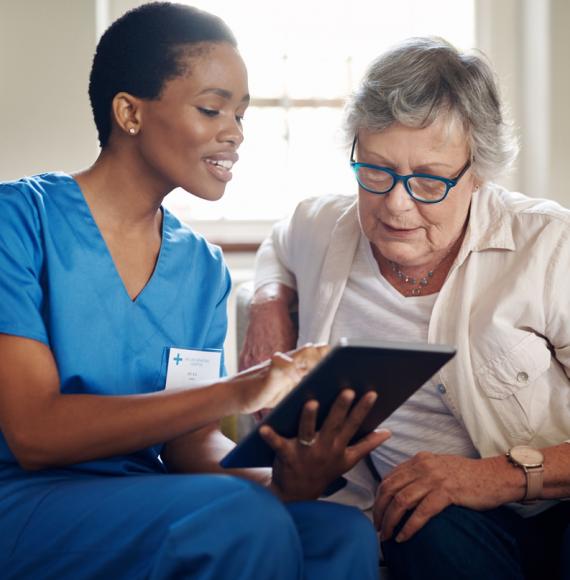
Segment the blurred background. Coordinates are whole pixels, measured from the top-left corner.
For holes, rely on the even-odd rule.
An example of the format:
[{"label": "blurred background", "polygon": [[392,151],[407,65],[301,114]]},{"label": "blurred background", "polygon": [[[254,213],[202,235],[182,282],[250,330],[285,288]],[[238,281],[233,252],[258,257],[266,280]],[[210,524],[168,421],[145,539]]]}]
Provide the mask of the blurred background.
[{"label": "blurred background", "polygon": [[[520,137],[521,152],[517,166],[503,181],[506,186],[533,196],[550,198],[570,207],[570,182],[565,172],[570,146],[570,109],[567,96],[570,92],[570,2],[563,0],[355,0],[346,2],[326,0],[196,0],[189,3],[220,15],[232,27],[249,70],[252,102],[244,123],[246,137],[233,178],[223,199],[215,203],[203,202],[182,191],[174,191],[165,202],[184,221],[223,247],[236,285],[250,278],[255,250],[275,220],[288,215],[302,198],[327,193],[353,194],[356,190],[340,130],[344,99],[355,87],[369,61],[398,40],[415,35],[441,35],[461,49],[479,48],[489,57],[498,74],[504,99]],[[108,25],[127,10],[143,3],[139,0],[0,0],[0,181],[50,170],[76,171],[92,163],[99,151],[87,95],[89,70],[97,40]],[[227,348],[229,370],[235,369],[235,342],[230,333]]]}]

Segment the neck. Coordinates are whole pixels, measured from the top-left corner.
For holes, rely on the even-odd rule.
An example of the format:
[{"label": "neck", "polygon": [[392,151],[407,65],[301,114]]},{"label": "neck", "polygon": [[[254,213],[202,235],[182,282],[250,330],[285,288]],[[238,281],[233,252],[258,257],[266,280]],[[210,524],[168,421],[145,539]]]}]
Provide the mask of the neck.
[{"label": "neck", "polygon": [[375,246],[371,244],[373,255],[384,278],[399,292],[406,296],[416,296],[432,294],[440,290],[458,253],[463,237],[463,233],[455,242],[448,251],[421,265],[404,266],[383,256]]},{"label": "neck", "polygon": [[133,167],[132,160],[124,159],[125,155],[119,155],[115,152],[104,149],[94,164],[89,168],[74,175],[99,226],[103,230],[128,232],[147,231],[149,227],[154,227],[160,219],[160,206],[168,191],[154,183],[151,179],[145,179],[145,174]]}]

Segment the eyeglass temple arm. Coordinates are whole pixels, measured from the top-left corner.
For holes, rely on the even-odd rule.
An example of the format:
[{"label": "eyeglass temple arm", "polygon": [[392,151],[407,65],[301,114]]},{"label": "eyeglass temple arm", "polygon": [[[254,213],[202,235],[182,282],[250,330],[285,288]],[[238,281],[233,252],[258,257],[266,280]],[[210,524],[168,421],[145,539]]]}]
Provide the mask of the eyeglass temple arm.
[{"label": "eyeglass temple arm", "polygon": [[452,181],[456,184],[458,183],[458,182],[470,167],[471,167],[472,161],[470,158],[460,172]]},{"label": "eyeglass temple arm", "polygon": [[354,155],[356,145],[357,141],[357,136],[355,136],[353,142],[350,157],[350,162],[353,163],[355,162]]}]

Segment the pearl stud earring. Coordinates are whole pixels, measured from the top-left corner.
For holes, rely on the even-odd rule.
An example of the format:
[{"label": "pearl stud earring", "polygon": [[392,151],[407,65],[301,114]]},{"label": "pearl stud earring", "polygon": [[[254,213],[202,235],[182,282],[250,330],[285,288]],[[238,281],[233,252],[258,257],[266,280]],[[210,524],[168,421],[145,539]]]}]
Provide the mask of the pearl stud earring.
[{"label": "pearl stud earring", "polygon": [[136,133],[136,129],[134,127],[130,127],[128,130],[129,134],[134,135]]}]

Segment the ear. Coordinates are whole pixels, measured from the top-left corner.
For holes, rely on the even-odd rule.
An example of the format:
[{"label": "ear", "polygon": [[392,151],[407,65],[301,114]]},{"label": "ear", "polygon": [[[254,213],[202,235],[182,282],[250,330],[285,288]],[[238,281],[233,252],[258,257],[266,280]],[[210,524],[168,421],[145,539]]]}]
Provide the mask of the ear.
[{"label": "ear", "polygon": [[141,117],[140,99],[126,92],[119,92],[113,97],[112,106],[113,117],[119,129],[130,135],[136,135],[140,129],[140,115]]}]

